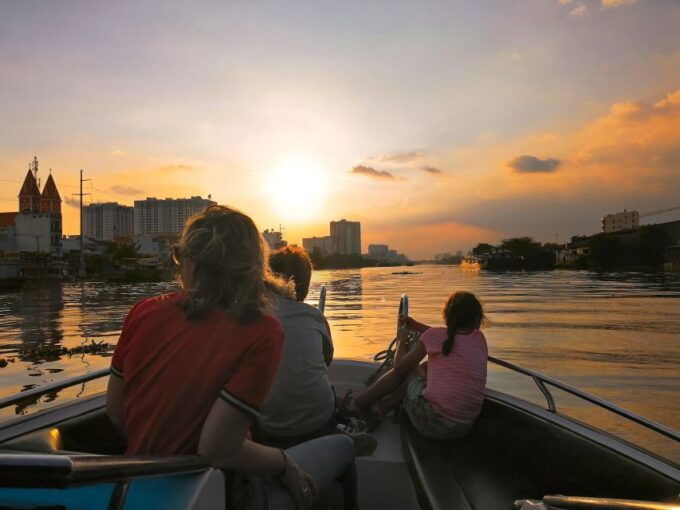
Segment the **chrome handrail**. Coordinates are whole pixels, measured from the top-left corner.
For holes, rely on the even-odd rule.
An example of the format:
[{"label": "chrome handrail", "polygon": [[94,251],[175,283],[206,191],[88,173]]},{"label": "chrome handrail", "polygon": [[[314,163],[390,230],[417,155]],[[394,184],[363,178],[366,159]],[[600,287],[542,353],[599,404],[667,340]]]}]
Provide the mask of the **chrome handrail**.
[{"label": "chrome handrail", "polygon": [[[498,365],[528,376],[532,379],[547,401],[547,410],[553,413],[559,412],[555,400],[547,385],[547,384],[555,387],[616,414],[676,441],[680,441],[680,434],[669,427],[622,408],[608,401],[589,394],[553,378],[536,371],[524,368],[492,356],[488,356],[488,361]],[[409,303],[407,294],[403,294],[400,299],[399,310],[400,315],[408,316]]]},{"label": "chrome handrail", "polygon": [[548,403],[548,410],[552,412],[557,412],[557,408],[553,397],[546,385],[546,383],[625,418],[676,441],[680,441],[680,434],[671,428],[620,407],[608,401],[592,395],[539,372],[521,367],[512,363],[490,356],[489,355],[488,360],[493,363],[498,365],[528,376],[532,378],[544,395]]},{"label": "chrome handrail", "polygon": [[319,298],[317,307],[321,312],[323,314],[325,310],[326,296],[326,286],[322,286],[320,290]]},{"label": "chrome handrail", "polygon": [[0,398],[0,409],[6,407],[16,404],[28,399],[41,396],[52,391],[56,391],[106,376],[110,373],[110,368],[105,368],[61,381],[49,384],[21,392],[21,393]]}]

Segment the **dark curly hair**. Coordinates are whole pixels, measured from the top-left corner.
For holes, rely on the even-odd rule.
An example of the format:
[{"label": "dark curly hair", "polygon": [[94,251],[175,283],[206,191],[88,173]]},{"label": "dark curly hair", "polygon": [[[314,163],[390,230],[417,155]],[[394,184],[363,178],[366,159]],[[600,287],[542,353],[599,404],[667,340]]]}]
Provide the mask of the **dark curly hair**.
[{"label": "dark curly hair", "polygon": [[271,254],[269,258],[269,262],[272,269],[276,274],[289,281],[293,281],[295,285],[295,292],[297,301],[304,301],[308,293],[312,271],[312,263],[308,253],[304,248],[289,246],[284,246]]},{"label": "dark curly hair", "polygon": [[178,264],[190,263],[191,280],[180,305],[190,320],[194,321],[202,319],[215,307],[223,308],[242,323],[254,322],[271,309],[272,305],[271,289],[284,294],[286,284],[271,273],[268,262],[268,248],[252,219],[240,211],[224,206],[212,205],[187,220],[175,253]]},{"label": "dark curly hair", "polygon": [[456,333],[475,329],[479,329],[482,323],[485,319],[482,304],[474,294],[466,291],[458,291],[450,296],[444,308],[443,313],[444,318],[447,328],[447,338],[443,344],[442,351],[444,355],[448,356],[453,348]]}]

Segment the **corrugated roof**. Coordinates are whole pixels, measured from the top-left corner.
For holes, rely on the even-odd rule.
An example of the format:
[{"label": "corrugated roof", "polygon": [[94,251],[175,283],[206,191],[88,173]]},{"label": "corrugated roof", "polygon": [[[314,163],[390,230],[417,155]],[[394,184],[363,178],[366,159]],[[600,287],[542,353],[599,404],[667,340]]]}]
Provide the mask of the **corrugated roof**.
[{"label": "corrugated roof", "polygon": [[0,212],[0,228],[6,227],[14,225],[15,221],[15,217],[20,213],[16,212]]}]

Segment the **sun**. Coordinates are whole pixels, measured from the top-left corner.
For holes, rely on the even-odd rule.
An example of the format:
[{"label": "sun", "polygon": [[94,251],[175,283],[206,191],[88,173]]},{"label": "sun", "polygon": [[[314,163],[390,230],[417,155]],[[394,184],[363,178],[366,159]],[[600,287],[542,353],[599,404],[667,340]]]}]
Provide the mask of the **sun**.
[{"label": "sun", "polygon": [[308,158],[299,157],[287,160],[276,166],[265,175],[264,187],[271,207],[281,219],[291,222],[301,222],[313,218],[323,211],[328,193],[328,174],[321,164]]}]

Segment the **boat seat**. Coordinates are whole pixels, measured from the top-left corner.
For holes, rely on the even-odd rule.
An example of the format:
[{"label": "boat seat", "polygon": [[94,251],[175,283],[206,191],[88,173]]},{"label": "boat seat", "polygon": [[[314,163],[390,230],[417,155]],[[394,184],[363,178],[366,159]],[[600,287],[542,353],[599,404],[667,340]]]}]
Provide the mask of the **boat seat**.
[{"label": "boat seat", "polygon": [[519,494],[540,499],[545,493],[534,480],[541,480],[540,476],[533,478],[520,474],[509,465],[505,456],[495,455],[492,447],[480,450],[477,445],[464,439],[443,442],[426,438],[419,434],[410,422],[404,412],[401,418],[403,448],[415,483],[421,508],[436,510],[440,509],[455,510],[509,510]]},{"label": "boat seat", "polygon": [[17,451],[41,453],[74,454],[80,453],[113,455],[125,453],[125,442],[116,432],[106,414],[105,410],[101,409],[63,421],[55,426],[38,430],[5,442],[0,445],[4,449]]},{"label": "boat seat", "polygon": [[63,444],[60,432],[57,428],[50,428],[38,430],[3,443],[1,448],[9,450],[36,453],[55,453],[63,451]]},{"label": "boat seat", "polygon": [[532,415],[487,395],[481,414],[470,433],[463,439],[440,441],[425,438],[418,433],[403,412],[401,418],[402,445],[422,508],[461,510],[509,510],[518,499],[541,499],[548,494],[556,494],[655,501],[668,501],[676,496],[679,488],[677,483],[638,463],[551,422]]}]

